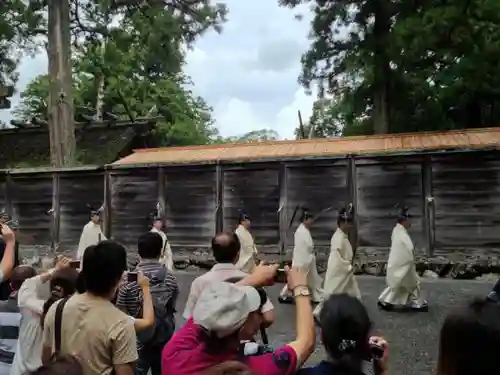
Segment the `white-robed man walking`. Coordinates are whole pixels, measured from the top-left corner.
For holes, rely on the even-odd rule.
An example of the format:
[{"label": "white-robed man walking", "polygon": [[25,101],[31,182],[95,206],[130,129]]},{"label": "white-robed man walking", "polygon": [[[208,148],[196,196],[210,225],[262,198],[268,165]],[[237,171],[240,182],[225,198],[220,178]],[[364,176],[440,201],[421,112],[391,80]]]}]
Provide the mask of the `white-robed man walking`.
[{"label": "white-robed man walking", "polygon": [[386,280],[388,286],[379,297],[379,307],[386,310],[398,309],[403,310],[408,309],[420,311],[427,311],[427,302],[420,299],[420,281],[416,270],[414,258],[414,245],[409,235],[407,230],[410,226],[409,216],[407,207],[403,208],[398,216],[398,221],[392,232],[391,241],[391,245],[387,267]]},{"label": "white-robed man walking", "polygon": [[[321,286],[322,280],[317,271],[316,258],[314,251],[314,242],[310,232],[310,228],[313,223],[313,216],[304,210],[301,219],[301,223],[298,227],[294,235],[294,245],[292,261],[292,267],[296,267],[300,268],[307,273],[308,286],[311,292],[311,300],[313,303],[317,303],[321,302],[323,293]],[[281,303],[292,303],[293,299],[286,285],[285,285],[278,300]]]},{"label": "white-robed man walking", "polygon": [[104,210],[104,206],[97,210],[95,210],[90,207],[90,220],[83,228],[78,247],[77,252],[77,259],[80,260],[82,259],[85,251],[88,247],[96,244],[107,239],[102,232],[100,224],[100,216]]},{"label": "white-robed man walking", "polygon": [[245,212],[241,212],[239,219],[239,224],[235,231],[236,236],[237,235],[241,245],[238,262],[237,262],[236,266],[244,272],[247,273],[251,273],[256,265],[255,261],[255,257],[257,254],[257,249],[254,242],[252,235],[249,230],[251,223],[251,219],[249,215]]},{"label": "white-robed man walking", "polygon": [[173,271],[174,267],[173,260],[173,256],[171,248],[166,234],[163,230],[163,217],[156,212],[153,216],[153,220],[151,232],[157,233],[161,236],[163,243],[162,251],[160,259],[160,263],[164,264],[169,271]]},{"label": "white-robed man walking", "polygon": [[[341,294],[345,293],[357,298],[361,299],[359,288],[355,277],[352,264],[353,256],[353,251],[348,235],[353,225],[354,220],[352,206],[349,206],[349,208],[340,210],[337,221],[337,228],[331,239],[330,246],[330,252],[324,284],[323,292],[325,297],[334,294]],[[316,307],[314,313],[317,317],[322,309],[322,303]]]}]

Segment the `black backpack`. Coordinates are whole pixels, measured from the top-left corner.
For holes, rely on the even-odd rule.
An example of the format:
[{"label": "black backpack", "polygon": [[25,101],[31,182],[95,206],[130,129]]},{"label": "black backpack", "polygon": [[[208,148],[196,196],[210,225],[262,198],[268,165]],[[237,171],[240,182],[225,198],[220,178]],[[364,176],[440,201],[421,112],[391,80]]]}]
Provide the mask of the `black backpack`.
[{"label": "black backpack", "polygon": [[155,319],[154,325],[152,327],[137,333],[138,341],[145,346],[163,346],[170,340],[175,330],[175,324],[174,309],[171,305],[171,296],[164,296],[166,279],[168,272],[164,265],[162,268],[150,277],[150,292],[152,297]]}]

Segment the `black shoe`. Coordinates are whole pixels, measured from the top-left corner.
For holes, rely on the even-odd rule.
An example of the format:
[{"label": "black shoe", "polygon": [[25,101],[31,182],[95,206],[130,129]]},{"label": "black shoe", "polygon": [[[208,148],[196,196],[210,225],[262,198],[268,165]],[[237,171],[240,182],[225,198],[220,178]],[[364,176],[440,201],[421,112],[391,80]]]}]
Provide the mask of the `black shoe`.
[{"label": "black shoe", "polygon": [[490,292],[486,298],[489,301],[494,303],[498,303],[500,300],[500,299],[497,293],[493,291],[491,292]]},{"label": "black shoe", "polygon": [[428,312],[429,309],[427,304],[424,304],[419,307],[416,307],[412,306],[411,309],[412,311],[417,312]]},{"label": "black shoe", "polygon": [[391,304],[386,303],[379,301],[377,303],[378,308],[385,311],[392,311],[394,308],[395,307]]},{"label": "black shoe", "polygon": [[278,302],[282,304],[294,304],[294,300],[293,297],[289,296],[279,296],[278,298]]}]

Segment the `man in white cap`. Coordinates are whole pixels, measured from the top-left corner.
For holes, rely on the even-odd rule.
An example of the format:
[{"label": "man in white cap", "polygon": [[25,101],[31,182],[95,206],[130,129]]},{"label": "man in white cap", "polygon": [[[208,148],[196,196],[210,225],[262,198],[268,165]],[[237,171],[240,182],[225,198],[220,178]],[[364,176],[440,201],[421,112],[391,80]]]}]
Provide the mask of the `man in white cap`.
[{"label": "man in white cap", "polygon": [[[224,282],[213,282],[204,288],[194,308],[192,316],[165,346],[162,353],[162,372],[168,374],[185,375],[202,373],[209,368],[222,362],[241,359],[241,342],[252,339],[259,330],[262,320],[261,307],[264,301],[260,293],[252,286],[260,286],[263,278],[259,276],[268,269],[274,271],[267,275],[268,280],[275,275],[277,266],[260,265],[255,267],[255,272],[236,284]],[[279,375],[291,375],[305,362],[314,349],[315,341],[315,331],[309,289],[306,284],[308,278],[301,270],[287,270],[288,286],[295,296],[296,318],[296,339],[270,353],[245,357],[245,362],[252,371],[258,374]]]}]

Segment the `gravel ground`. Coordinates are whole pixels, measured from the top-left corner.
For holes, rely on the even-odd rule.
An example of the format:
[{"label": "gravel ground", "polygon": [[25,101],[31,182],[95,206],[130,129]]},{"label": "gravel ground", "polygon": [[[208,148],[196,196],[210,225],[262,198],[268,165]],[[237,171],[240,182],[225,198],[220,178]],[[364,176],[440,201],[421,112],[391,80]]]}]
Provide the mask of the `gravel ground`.
[{"label": "gravel ground", "polygon": [[[422,280],[422,289],[425,297],[429,302],[429,313],[396,313],[379,311],[376,305],[377,298],[384,287],[384,278],[365,276],[359,276],[358,280],[365,304],[374,323],[375,332],[383,335],[390,343],[390,373],[401,375],[427,375],[435,373],[437,357],[440,326],[446,314],[452,307],[468,301],[477,296],[484,297],[490,290],[494,283],[490,281],[462,281],[443,279],[436,279]],[[277,304],[277,298],[282,285],[276,285],[269,288],[268,292],[275,304],[277,315],[276,321],[268,331],[269,340],[273,346],[278,346],[290,341],[294,338],[294,325],[295,319],[294,306]],[[180,285],[180,299],[178,303],[178,310],[182,313],[192,280],[198,275],[193,273],[185,273],[180,271],[175,273]],[[323,358],[324,354],[319,344],[309,363],[316,363]]]}]

